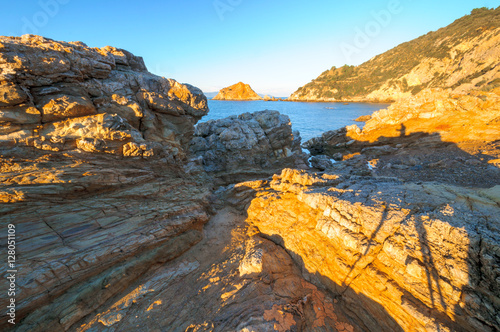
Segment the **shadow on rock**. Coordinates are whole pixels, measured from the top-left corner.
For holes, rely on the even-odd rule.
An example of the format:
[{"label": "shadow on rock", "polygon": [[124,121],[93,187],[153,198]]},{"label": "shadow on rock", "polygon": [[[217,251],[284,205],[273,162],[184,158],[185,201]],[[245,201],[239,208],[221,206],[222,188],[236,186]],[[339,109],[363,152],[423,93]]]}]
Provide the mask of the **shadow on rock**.
[{"label": "shadow on rock", "polygon": [[490,189],[470,189],[437,183],[406,183],[396,179],[329,174],[314,174],[285,169],[280,176],[275,176],[271,182],[259,188],[247,211],[249,222],[254,225],[267,237],[285,248],[313,283],[327,288],[351,310],[351,316],[356,316],[365,324],[362,330],[394,330],[396,325],[403,330],[452,331],[495,331],[500,326],[496,319],[498,298],[498,283],[496,279],[500,267],[498,254],[500,233],[498,213],[500,198],[498,186]]}]

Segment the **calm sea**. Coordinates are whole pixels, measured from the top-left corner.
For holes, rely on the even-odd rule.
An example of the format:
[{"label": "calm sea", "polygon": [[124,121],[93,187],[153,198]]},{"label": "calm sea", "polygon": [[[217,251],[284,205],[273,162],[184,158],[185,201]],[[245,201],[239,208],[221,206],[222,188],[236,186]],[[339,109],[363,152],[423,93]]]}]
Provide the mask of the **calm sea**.
[{"label": "calm sea", "polygon": [[291,119],[293,130],[299,130],[302,138],[302,143],[313,137],[319,136],[324,132],[330,130],[338,129],[348,125],[355,124],[362,128],[363,123],[356,122],[353,120],[362,115],[369,115],[380,109],[387,108],[390,104],[354,103],[350,103],[346,105],[344,103],[308,102],[284,102],[278,101],[274,102],[258,101],[230,101],[208,100],[209,112],[200,122],[219,119],[227,117],[231,115],[238,115],[247,112],[253,112],[263,110],[276,110],[283,114],[288,115]]}]

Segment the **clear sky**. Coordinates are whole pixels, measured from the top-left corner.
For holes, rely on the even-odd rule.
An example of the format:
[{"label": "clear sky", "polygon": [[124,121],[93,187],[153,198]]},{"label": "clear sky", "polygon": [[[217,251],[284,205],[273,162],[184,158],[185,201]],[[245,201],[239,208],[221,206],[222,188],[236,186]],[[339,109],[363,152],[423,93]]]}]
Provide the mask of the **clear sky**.
[{"label": "clear sky", "polygon": [[0,35],[20,36],[25,33],[33,33],[57,40],[82,41],[91,47],[116,46],[143,57],[148,68],[153,73],[197,86],[208,93],[240,81],[250,84],[257,92],[281,96],[287,96],[332,66],[357,65],[401,43],[442,27],[467,14],[474,8],[483,7],[495,8],[500,6],[500,0],[381,0],[360,0],[356,1],[338,0],[273,0],[156,0],[152,1],[102,0],[33,0],[13,1],[1,0]]}]

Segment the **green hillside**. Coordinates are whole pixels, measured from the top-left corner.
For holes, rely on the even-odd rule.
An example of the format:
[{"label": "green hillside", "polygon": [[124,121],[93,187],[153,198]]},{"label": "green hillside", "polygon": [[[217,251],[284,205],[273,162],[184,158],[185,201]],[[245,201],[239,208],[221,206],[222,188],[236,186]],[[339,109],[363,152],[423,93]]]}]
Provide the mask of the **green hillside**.
[{"label": "green hillside", "polygon": [[[493,9],[483,8],[475,9],[468,15],[457,20],[448,26],[427,34],[411,41],[402,44],[358,66],[345,66],[338,68],[334,67],[324,72],[317,78],[297,90],[290,98],[297,100],[304,99],[308,100],[319,99],[351,100],[358,98],[362,99],[375,91],[391,100],[397,92],[401,93],[410,92],[414,94],[425,88],[436,87],[456,88],[466,84],[474,83],[474,87],[485,89],[490,89],[500,85],[497,66],[500,59],[499,55],[500,7]],[[406,76],[415,70],[424,77],[420,84],[413,82],[409,83]],[[479,45],[490,45],[480,55],[476,54]],[[429,64],[429,68],[418,68],[424,62]],[[382,91],[391,91],[386,93]]]}]

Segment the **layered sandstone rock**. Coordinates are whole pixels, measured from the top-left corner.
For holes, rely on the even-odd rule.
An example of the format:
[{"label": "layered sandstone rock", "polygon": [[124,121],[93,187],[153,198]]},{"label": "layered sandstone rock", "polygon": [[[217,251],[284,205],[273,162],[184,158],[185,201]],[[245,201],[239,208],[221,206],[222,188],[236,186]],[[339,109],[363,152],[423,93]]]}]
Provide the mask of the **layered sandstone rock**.
[{"label": "layered sandstone rock", "polygon": [[[407,331],[495,331],[500,328],[499,313],[499,294],[500,258],[499,254],[500,223],[498,208],[500,201],[500,185],[490,189],[475,190],[434,183],[404,183],[394,179],[374,179],[369,177],[341,176],[334,174],[315,175],[285,169],[280,176],[274,176],[272,183],[260,182],[247,186],[247,197],[254,197],[248,209],[249,219],[265,236],[286,248],[300,265],[313,283],[325,285],[336,295],[340,304],[365,324],[362,329],[372,331],[394,331],[400,329]],[[371,300],[381,305],[376,307]]]},{"label": "layered sandstone rock", "polygon": [[[311,164],[326,173],[317,175],[287,169],[270,182],[254,183],[241,190],[242,204],[248,206],[249,222],[256,226],[266,237],[283,246],[303,268],[304,276],[314,284],[326,286],[346,309],[363,322],[362,330],[449,331],[495,331],[500,329],[498,278],[500,274],[499,238],[500,166],[499,123],[500,115],[498,90],[455,95],[448,90],[424,90],[418,95],[399,102],[384,110],[375,112],[361,131],[356,125],[326,133],[303,144],[312,152]],[[329,164],[332,157],[339,162]]]},{"label": "layered sandstone rock", "polygon": [[212,100],[263,100],[255,91],[253,91],[250,85],[242,83],[243,82],[239,82],[231,86],[221,89],[217,95]]},{"label": "layered sandstone rock", "polygon": [[56,42],[42,37],[26,35],[22,37],[1,37],[0,42],[0,89],[2,96],[0,103],[0,120],[3,124],[0,135],[0,145],[5,146],[28,146],[43,150],[64,151],[77,149],[89,152],[97,151],[126,156],[150,156],[155,153],[170,158],[183,158],[182,150],[191,137],[194,123],[207,112],[207,102],[201,91],[194,87],[156,76],[147,72],[142,59],[122,50],[110,47],[99,49],[90,48],[79,42],[72,43]]},{"label": "layered sandstone rock", "polygon": [[[0,137],[1,168],[0,211],[2,228],[6,229],[8,223],[15,225],[17,237],[17,260],[16,327],[21,331],[46,330],[65,330],[128,286],[154,264],[171,260],[185,251],[202,238],[201,228],[207,219],[208,193],[201,170],[190,174],[185,171],[186,154],[196,121],[208,111],[206,99],[199,89],[148,73],[141,58],[126,51],[110,47],[91,48],[79,42],[70,43],[53,41],[42,37],[26,35],[20,38],[0,37]],[[7,321],[2,319],[1,328],[6,328]],[[6,298],[2,296],[1,305],[6,306]],[[6,269],[5,265],[1,267],[3,276]]]},{"label": "layered sandstone rock", "polygon": [[254,331],[258,332],[277,331],[331,331],[352,332],[359,329],[355,322],[346,317],[343,308],[323,289],[317,287],[304,279],[299,269],[284,249],[272,242],[263,238],[245,222],[245,216],[238,211],[230,208],[223,208],[214,216],[204,229],[204,239],[185,254],[173,261],[154,267],[125,291],[77,324],[77,331],[124,331],[128,330],[141,331]]},{"label": "layered sandstone rock", "polygon": [[482,141],[489,142],[497,140],[500,127],[500,88],[489,92],[473,92],[466,94],[454,94],[450,90],[436,89],[426,89],[416,95],[401,100],[384,109],[374,112],[367,120],[362,130],[356,125],[348,126],[339,130],[326,132],[320,137],[312,139],[304,143],[304,147],[315,152],[321,151],[331,153],[347,147],[355,151],[370,145],[379,145],[408,142],[414,144],[419,142],[419,136],[438,134],[441,142],[458,144],[469,141]]},{"label": "layered sandstone rock", "polygon": [[[17,228],[17,330],[22,331],[279,331],[494,331],[499,329],[500,227],[498,208],[500,204],[498,156],[498,91],[457,96],[445,91],[425,91],[417,97],[375,114],[362,131],[352,126],[306,144],[316,155],[310,162],[327,173],[317,174],[282,168],[305,168],[306,156],[300,151],[300,134],[292,132],[289,118],[274,111],[248,113],[193,126],[208,110],[206,100],[199,89],[148,73],[141,59],[125,51],[109,47],[95,50],[80,43],[63,43],[35,36],[16,38],[0,37],[0,212],[2,228],[11,223]],[[272,179],[221,186],[211,193],[209,188],[249,177],[266,176],[281,171]],[[457,173],[453,176],[472,189],[451,185],[442,175],[467,166],[467,174]],[[439,150],[447,158],[424,165],[422,158]]]},{"label": "layered sandstone rock", "polygon": [[236,182],[250,176],[263,175],[271,175],[286,167],[303,169],[307,168],[307,155],[303,153],[300,147],[301,138],[299,132],[292,132],[290,118],[275,111],[266,110],[253,113],[245,113],[238,116],[233,116],[219,120],[211,120],[197,125],[191,145],[192,154],[199,157],[199,161],[208,173],[227,182]]}]

